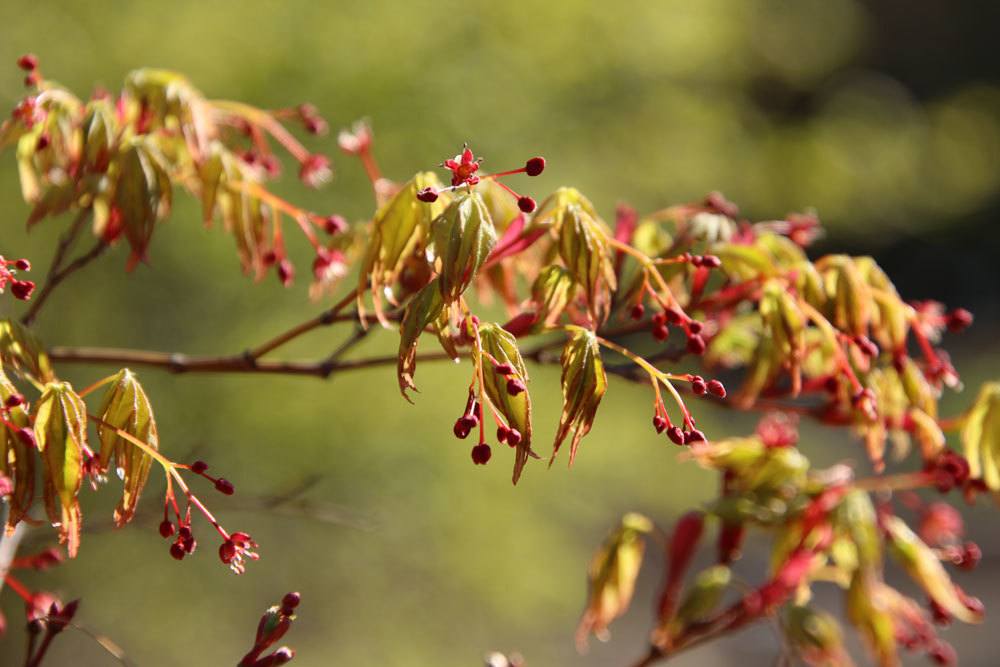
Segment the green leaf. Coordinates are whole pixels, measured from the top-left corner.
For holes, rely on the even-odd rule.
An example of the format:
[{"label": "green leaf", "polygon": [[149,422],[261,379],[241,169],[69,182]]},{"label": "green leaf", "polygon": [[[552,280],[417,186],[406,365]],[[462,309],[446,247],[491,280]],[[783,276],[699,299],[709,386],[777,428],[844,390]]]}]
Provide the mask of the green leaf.
[{"label": "green leaf", "polygon": [[69,557],[75,557],[79,547],[81,523],[82,519],[78,500],[78,496],[83,474],[83,451],[86,444],[86,409],[84,403],[67,382],[49,382],[35,405],[34,426],[36,442],[44,463],[45,501],[50,520],[60,528],[60,540],[66,544]]},{"label": "green leaf", "polygon": [[[23,404],[7,409],[7,417],[5,421],[0,421],[0,472],[12,479],[14,486],[12,495],[9,499],[10,509],[7,521],[7,528],[12,529],[26,515],[34,500],[36,450],[31,442],[26,442],[17,432],[22,429],[32,433],[29,417]],[[10,396],[19,393],[6,375],[0,369],[0,402],[5,403]]]},{"label": "green leaf", "polygon": [[[400,390],[404,398],[412,402],[406,391],[416,388],[413,380],[416,364],[415,360],[419,337],[430,324],[441,321],[442,316],[446,318],[447,308],[442,299],[437,278],[422,288],[407,306],[400,327],[400,338],[397,367],[397,376]],[[445,347],[446,351],[454,357],[454,348]]]},{"label": "green leaf", "polygon": [[147,480],[153,460],[149,454],[122,437],[113,429],[118,428],[158,451],[158,433],[151,405],[146,394],[135,375],[129,369],[122,369],[106,390],[99,413],[102,423],[98,422],[96,428],[101,445],[99,455],[100,468],[106,471],[113,455],[118,474],[123,480],[123,495],[115,511],[115,523],[119,527],[129,522],[134,515],[136,506]]},{"label": "green leaf", "polygon": [[39,339],[30,331],[19,323],[13,320],[2,320],[0,324],[0,363],[5,368],[38,384],[43,384],[55,379],[48,357]]},{"label": "green leaf", "polygon": [[607,377],[600,354],[599,344],[594,333],[583,329],[578,329],[566,344],[561,357],[563,406],[550,461],[550,466],[554,460],[563,441],[572,433],[569,462],[572,466],[580,441],[591,429],[596,412],[607,388]]}]

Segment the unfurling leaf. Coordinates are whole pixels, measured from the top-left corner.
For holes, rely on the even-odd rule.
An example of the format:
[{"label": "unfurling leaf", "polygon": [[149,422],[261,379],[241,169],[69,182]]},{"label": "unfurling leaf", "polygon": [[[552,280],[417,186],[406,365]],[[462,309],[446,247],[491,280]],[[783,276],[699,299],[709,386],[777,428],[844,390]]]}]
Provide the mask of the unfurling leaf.
[{"label": "unfurling leaf", "polygon": [[66,543],[69,556],[74,558],[79,547],[82,516],[77,498],[83,475],[83,452],[86,445],[86,409],[84,403],[67,382],[49,382],[35,405],[34,431],[38,449],[44,462],[45,503],[49,518],[60,530],[60,541]]},{"label": "unfurling leaf", "polygon": [[884,528],[887,534],[890,550],[914,581],[922,587],[927,595],[950,614],[966,623],[977,623],[982,621],[982,613],[971,610],[965,605],[937,555],[898,517],[892,516],[884,519]]},{"label": "unfurling leaf", "polygon": [[[7,523],[7,530],[12,529],[26,514],[34,500],[36,448],[29,434],[33,433],[28,415],[23,404],[7,408],[7,421],[0,421],[0,473],[13,481],[13,491],[9,499],[10,507]],[[18,393],[16,388],[0,369],[0,403],[6,404],[8,398]]]},{"label": "unfurling leaf", "polygon": [[152,143],[141,139],[137,139],[123,149],[117,159],[117,179],[114,190],[113,205],[120,213],[123,225],[123,231],[132,251],[128,267],[133,268],[138,262],[146,260],[146,251],[157,221],[167,217],[171,206],[172,186],[162,157]]},{"label": "unfurling leaf", "polygon": [[119,435],[114,429],[120,429],[156,450],[158,446],[158,437],[156,423],[149,400],[134,374],[129,369],[122,369],[106,391],[99,414],[101,421],[97,423],[96,429],[100,442],[99,462],[102,470],[107,470],[112,455],[124,485],[123,494],[114,515],[116,525],[120,527],[129,522],[134,515],[136,506],[147,479],[153,460],[150,455]]},{"label": "unfurling leaf", "polygon": [[600,354],[599,344],[594,333],[584,329],[579,329],[566,344],[561,357],[563,406],[553,448],[550,465],[554,460],[563,441],[572,433],[569,462],[572,466],[580,440],[591,430],[596,411],[607,388],[607,377]]},{"label": "unfurling leaf", "polygon": [[965,457],[969,463],[971,479],[981,478],[989,489],[995,493],[1000,492],[1000,382],[991,382],[983,385],[973,405],[962,418],[961,438],[963,443]]},{"label": "unfurling leaf", "polygon": [[415,371],[415,359],[419,337],[428,326],[440,320],[446,309],[438,284],[437,278],[422,288],[407,306],[400,328],[400,340],[397,367],[398,384],[403,397],[410,401],[407,391],[416,388],[413,379]]},{"label": "unfurling leaf", "polygon": [[899,663],[896,641],[896,626],[892,613],[895,599],[901,597],[898,592],[883,583],[873,569],[865,567],[857,570],[853,575],[847,594],[847,617],[858,630],[880,667],[897,667]]},{"label": "unfurling leaf", "polygon": [[534,310],[536,326],[541,327],[554,324],[565,308],[570,298],[573,285],[573,277],[565,268],[557,265],[550,265],[542,270],[536,278],[532,286],[532,303]]},{"label": "unfurling leaf", "polygon": [[488,210],[482,198],[477,192],[460,195],[453,199],[444,212],[433,221],[431,230],[435,254],[441,263],[438,282],[442,297],[446,303],[453,303],[463,294],[485,262],[497,241],[496,231]]},{"label": "unfurling leaf", "polygon": [[[529,393],[526,389],[514,394],[507,390],[511,379],[519,380],[526,388],[528,375],[514,336],[497,324],[487,323],[479,326],[479,338],[481,350],[476,346],[473,351],[474,363],[478,366],[482,363],[485,392],[494,408],[505,418],[508,427],[516,429],[522,437],[516,448],[513,481],[516,484],[529,457],[538,458],[531,448],[532,427],[531,422],[531,404]],[[499,364],[509,364],[515,373],[505,376],[492,371],[492,363],[489,356]]]},{"label": "unfurling leaf", "polygon": [[443,212],[450,198],[442,193],[434,203],[419,202],[416,195],[422,189],[440,187],[440,182],[433,172],[421,172],[401,188],[395,196],[380,208],[373,219],[371,234],[360,273],[358,289],[360,306],[360,295],[370,288],[377,316],[382,317],[381,301],[386,288],[393,288],[408,258],[429,237],[431,222]]},{"label": "unfurling leaf", "polygon": [[0,321],[0,364],[6,369],[39,384],[43,384],[54,379],[54,375],[47,355],[42,345],[32,332],[14,320]]},{"label": "unfurling leaf", "polygon": [[560,257],[578,285],[583,288],[591,316],[599,323],[604,322],[609,312],[611,292],[616,288],[616,280],[613,257],[609,247],[607,226],[601,221],[589,200],[573,188],[561,188],[542,204],[532,221],[532,226],[541,226],[551,228],[556,238]]},{"label": "unfurling leaf", "polygon": [[586,648],[588,636],[592,634],[605,642],[609,636],[608,625],[627,610],[632,597],[636,580],[641,566],[645,546],[644,535],[653,530],[653,524],[647,517],[633,512],[624,516],[620,525],[608,538],[592,559],[588,573],[589,585],[589,595],[587,604],[576,633],[577,644],[581,651]]}]

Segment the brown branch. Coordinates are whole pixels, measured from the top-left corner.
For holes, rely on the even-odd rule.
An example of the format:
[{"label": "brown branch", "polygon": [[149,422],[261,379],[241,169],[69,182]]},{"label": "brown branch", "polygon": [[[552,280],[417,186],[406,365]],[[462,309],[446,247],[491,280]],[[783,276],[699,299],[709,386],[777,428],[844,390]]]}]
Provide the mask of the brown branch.
[{"label": "brown branch", "polygon": [[64,279],[66,275],[60,276],[62,265],[70,249],[81,231],[91,210],[89,207],[80,210],[67,231],[61,236],[41,289],[36,294],[31,305],[21,319],[23,324],[30,325],[36,317],[38,312],[56,286]]},{"label": "brown branch", "polygon": [[[341,311],[356,299],[357,293],[356,289],[350,292],[339,302],[316,317],[299,324],[258,346],[247,351],[244,356],[246,360],[253,361],[297,338],[302,335],[319,327],[328,325],[347,319],[341,315]],[[357,315],[353,315],[353,319],[357,319]]]}]

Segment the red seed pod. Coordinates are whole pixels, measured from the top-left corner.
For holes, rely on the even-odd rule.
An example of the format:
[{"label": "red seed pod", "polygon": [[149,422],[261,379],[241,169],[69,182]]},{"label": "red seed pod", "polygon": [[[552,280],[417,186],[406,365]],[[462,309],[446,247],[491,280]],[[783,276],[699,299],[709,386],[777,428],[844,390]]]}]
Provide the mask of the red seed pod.
[{"label": "red seed pod", "polygon": [[439,196],[438,192],[431,187],[426,187],[417,192],[416,197],[418,200],[426,203],[431,203],[437,200]]},{"label": "red seed pod", "polygon": [[168,520],[163,520],[159,525],[159,534],[164,538],[169,538],[175,534],[176,530],[175,525]]},{"label": "red seed pod", "polygon": [[220,478],[215,481],[215,486],[216,490],[225,495],[232,495],[235,490],[233,484],[224,478]]},{"label": "red seed pod", "polygon": [[31,264],[29,260],[25,258],[17,259],[14,266],[21,271],[31,271]]},{"label": "red seed pod", "polygon": [[491,449],[488,444],[482,443],[472,448],[471,452],[471,456],[474,464],[479,465],[485,465],[491,457]]},{"label": "red seed pod", "polygon": [[707,389],[709,393],[720,398],[725,398],[727,394],[725,387],[718,379],[712,379],[707,384]]},{"label": "red seed pod", "polygon": [[533,177],[541,174],[544,170],[546,163],[545,159],[542,157],[533,157],[526,162],[525,169],[525,173],[529,176]]},{"label": "red seed pod", "polygon": [[535,209],[537,205],[534,199],[528,196],[520,196],[517,201],[518,208],[525,213],[532,213]]},{"label": "red seed pod", "polygon": [[524,383],[520,379],[512,377],[508,381],[506,387],[508,394],[512,396],[516,396],[526,390]]},{"label": "red seed pod", "polygon": [[512,447],[516,447],[522,440],[522,434],[516,429],[512,428],[508,430],[507,437],[507,441],[508,445]]},{"label": "red seed pod", "polygon": [[697,334],[696,334],[689,337],[687,341],[687,350],[693,354],[700,355],[705,352],[707,346],[703,337]]},{"label": "red seed pod", "polygon": [[198,460],[191,464],[190,468],[192,472],[199,475],[205,472],[208,468],[208,464],[201,460]]},{"label": "red seed pod", "polygon": [[656,340],[661,342],[666,340],[669,336],[669,331],[668,327],[664,325],[654,326],[652,330],[652,335]]},{"label": "red seed pod", "polygon": [[169,551],[171,556],[178,561],[182,560],[188,554],[180,542],[174,542],[170,547]]},{"label": "red seed pod", "polygon": [[685,437],[684,433],[680,428],[676,426],[671,426],[667,431],[668,438],[676,445],[683,445],[685,442]]},{"label": "red seed pod", "polygon": [[631,310],[630,315],[633,320],[640,320],[643,318],[645,310],[643,303],[638,303],[633,306]]},{"label": "red seed pod", "polygon": [[707,385],[703,379],[697,376],[691,383],[691,389],[694,394],[699,396],[704,395],[707,391]]},{"label": "red seed pod", "polygon": [[18,58],[17,62],[17,66],[24,71],[32,71],[38,68],[38,58],[33,54],[27,53]]},{"label": "red seed pod", "polygon": [[666,428],[668,423],[667,420],[657,413],[652,419],[652,423],[655,430],[658,434],[663,432]]},{"label": "red seed pod", "polygon": [[496,432],[497,440],[500,442],[506,442],[508,434],[508,430],[504,425],[499,425]]}]

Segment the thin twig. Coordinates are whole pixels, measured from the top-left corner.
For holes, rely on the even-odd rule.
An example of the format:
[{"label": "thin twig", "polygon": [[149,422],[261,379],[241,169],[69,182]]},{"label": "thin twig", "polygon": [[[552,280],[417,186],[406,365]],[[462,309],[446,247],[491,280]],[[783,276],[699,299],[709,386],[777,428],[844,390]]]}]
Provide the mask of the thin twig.
[{"label": "thin twig", "polygon": [[90,212],[90,208],[84,208],[79,211],[67,231],[61,236],[42,287],[36,295],[31,305],[21,320],[23,324],[30,325],[36,317],[39,310],[57,283],[56,278],[60,271],[67,254],[80,232]]}]

